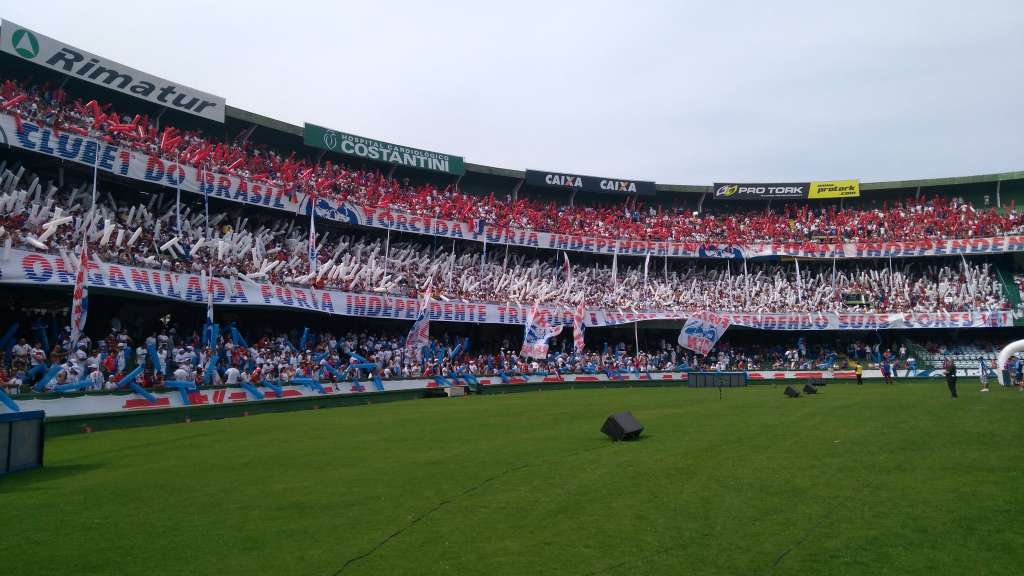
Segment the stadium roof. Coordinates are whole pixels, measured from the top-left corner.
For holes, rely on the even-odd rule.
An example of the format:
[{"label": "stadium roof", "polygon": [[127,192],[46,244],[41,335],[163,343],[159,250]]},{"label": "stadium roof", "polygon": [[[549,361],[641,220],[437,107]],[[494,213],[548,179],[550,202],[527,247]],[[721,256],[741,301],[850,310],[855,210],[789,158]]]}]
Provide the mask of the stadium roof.
[{"label": "stadium roof", "polygon": [[[1024,180],[1024,171],[1016,171],[1002,173],[940,178],[861,183],[861,189],[866,191],[926,188],[934,187],[979,184],[992,184],[1005,181]],[[268,128],[291,135],[302,137],[304,128],[247,111],[228,105],[226,109],[226,117]],[[525,178],[525,171],[468,163],[464,164],[468,173],[520,179]],[[708,185],[669,184],[659,183],[655,186],[659,192],[701,194],[711,192],[713,187]]]}]

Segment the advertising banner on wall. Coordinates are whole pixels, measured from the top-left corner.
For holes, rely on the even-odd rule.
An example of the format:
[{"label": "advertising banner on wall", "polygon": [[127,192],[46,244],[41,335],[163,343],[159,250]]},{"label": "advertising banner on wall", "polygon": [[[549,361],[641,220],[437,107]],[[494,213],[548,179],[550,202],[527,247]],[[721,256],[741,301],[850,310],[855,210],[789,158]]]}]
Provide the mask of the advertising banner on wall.
[{"label": "advertising banner on wall", "polygon": [[525,183],[530,186],[564,189],[564,190],[603,194],[627,194],[652,195],[656,193],[655,182],[569,174],[534,170],[526,170]]},{"label": "advertising banner on wall", "polygon": [[458,175],[465,174],[464,161],[462,157],[408,147],[375,140],[306,123],[303,132],[304,145],[310,146],[367,159],[409,167]]},{"label": "advertising banner on wall", "polygon": [[831,199],[853,197],[859,197],[859,180],[838,180],[834,181],[824,181],[780,183],[713,183],[713,199],[720,200],[760,200],[783,199]]},{"label": "advertising banner on wall", "polygon": [[168,108],[223,123],[226,99],[157,77],[80,49],[21,26],[5,19],[0,26],[0,51],[44,67],[54,71]]},{"label": "advertising banner on wall", "polygon": [[859,197],[860,193],[859,180],[837,180],[835,181],[821,181],[811,182],[808,191],[808,199],[829,199]]},{"label": "advertising banner on wall", "polygon": [[[260,402],[264,403],[306,397],[321,397],[325,395],[342,395],[355,393],[372,394],[350,383],[324,383],[322,391],[300,385],[282,385],[280,393],[267,393],[261,401],[243,387],[231,386],[197,390],[186,395],[176,392],[154,390],[150,392],[152,400],[137,395],[117,392],[41,397],[26,399],[16,398],[21,411],[42,410],[50,417],[121,412],[139,412],[196,406],[225,405]],[[533,384],[541,383],[565,385],[613,381],[686,381],[690,375],[686,372],[665,372],[605,374],[567,374],[506,376],[502,378],[481,376],[476,379],[482,385]],[[780,380],[835,379],[853,379],[855,375],[852,370],[830,370],[818,368],[810,370],[769,370],[747,371],[747,378],[752,383]],[[437,387],[435,379],[417,378],[413,379],[382,379],[383,391],[407,390]],[[944,378],[942,370],[915,370],[911,375],[899,370],[899,377]],[[865,379],[881,378],[880,370],[862,370]],[[981,371],[977,368],[967,368],[959,373],[964,376],[977,377]],[[11,412],[9,408],[0,402],[0,414]]]},{"label": "advertising banner on wall", "polygon": [[717,200],[759,200],[782,199],[799,199],[806,198],[809,185],[806,181],[797,183],[713,183],[713,198]]}]

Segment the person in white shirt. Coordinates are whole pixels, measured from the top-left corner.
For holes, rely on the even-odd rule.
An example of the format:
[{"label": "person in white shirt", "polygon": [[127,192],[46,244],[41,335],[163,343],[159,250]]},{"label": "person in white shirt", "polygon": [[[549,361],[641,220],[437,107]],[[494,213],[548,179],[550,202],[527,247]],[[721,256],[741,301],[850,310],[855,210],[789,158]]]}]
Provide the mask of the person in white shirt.
[{"label": "person in white shirt", "polygon": [[27,343],[25,339],[21,338],[12,348],[13,366],[13,372],[23,371],[28,368],[29,357],[32,349]]},{"label": "person in white shirt", "polygon": [[104,380],[102,372],[98,369],[94,369],[89,373],[88,377],[89,383],[90,381],[89,389],[98,391],[103,389],[104,385]]},{"label": "person in white shirt", "polygon": [[165,373],[168,367],[167,361],[168,355],[168,351],[165,346],[161,346],[157,351],[157,356],[159,363],[161,371]]},{"label": "person in white shirt", "polygon": [[179,381],[191,381],[189,372],[186,368],[186,364],[180,362],[177,368],[174,372],[173,375],[174,380]]},{"label": "person in white shirt", "polygon": [[89,357],[84,348],[84,344],[80,344],[77,349],[69,357],[69,361],[71,361],[76,368],[80,375],[85,373],[85,371],[87,362]]},{"label": "person in white shirt", "polygon": [[180,366],[191,366],[193,359],[193,351],[185,348],[176,348],[175,359],[176,363]]},{"label": "person in white shirt", "polygon": [[226,384],[230,386],[235,386],[239,384],[240,380],[240,371],[234,366],[230,366],[225,373],[226,380]]},{"label": "person in white shirt", "polygon": [[123,372],[125,369],[127,364],[126,355],[126,349],[124,343],[118,343],[115,353],[115,360],[116,372]]}]

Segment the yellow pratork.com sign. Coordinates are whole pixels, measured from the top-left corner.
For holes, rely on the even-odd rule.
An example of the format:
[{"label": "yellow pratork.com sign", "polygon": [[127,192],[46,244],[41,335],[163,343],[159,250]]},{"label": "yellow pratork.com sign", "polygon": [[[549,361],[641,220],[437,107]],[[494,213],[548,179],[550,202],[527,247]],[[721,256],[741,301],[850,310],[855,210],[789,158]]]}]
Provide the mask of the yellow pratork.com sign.
[{"label": "yellow pratork.com sign", "polygon": [[825,181],[811,182],[808,191],[808,199],[829,199],[840,198],[859,197],[859,180],[838,180],[834,181]]}]

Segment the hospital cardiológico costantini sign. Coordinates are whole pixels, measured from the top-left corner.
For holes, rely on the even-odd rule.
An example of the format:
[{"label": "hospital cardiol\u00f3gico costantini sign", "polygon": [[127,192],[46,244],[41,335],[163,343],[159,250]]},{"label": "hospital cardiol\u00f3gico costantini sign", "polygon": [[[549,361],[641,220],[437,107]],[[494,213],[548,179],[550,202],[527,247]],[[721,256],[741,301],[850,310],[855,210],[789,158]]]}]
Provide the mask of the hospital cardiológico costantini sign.
[{"label": "hospital cardiol\u00f3gico costantini sign", "polygon": [[408,147],[370,139],[306,123],[303,132],[304,144],[310,146],[359,157],[408,167],[447,173],[460,176],[465,173],[464,161],[462,157]]}]

